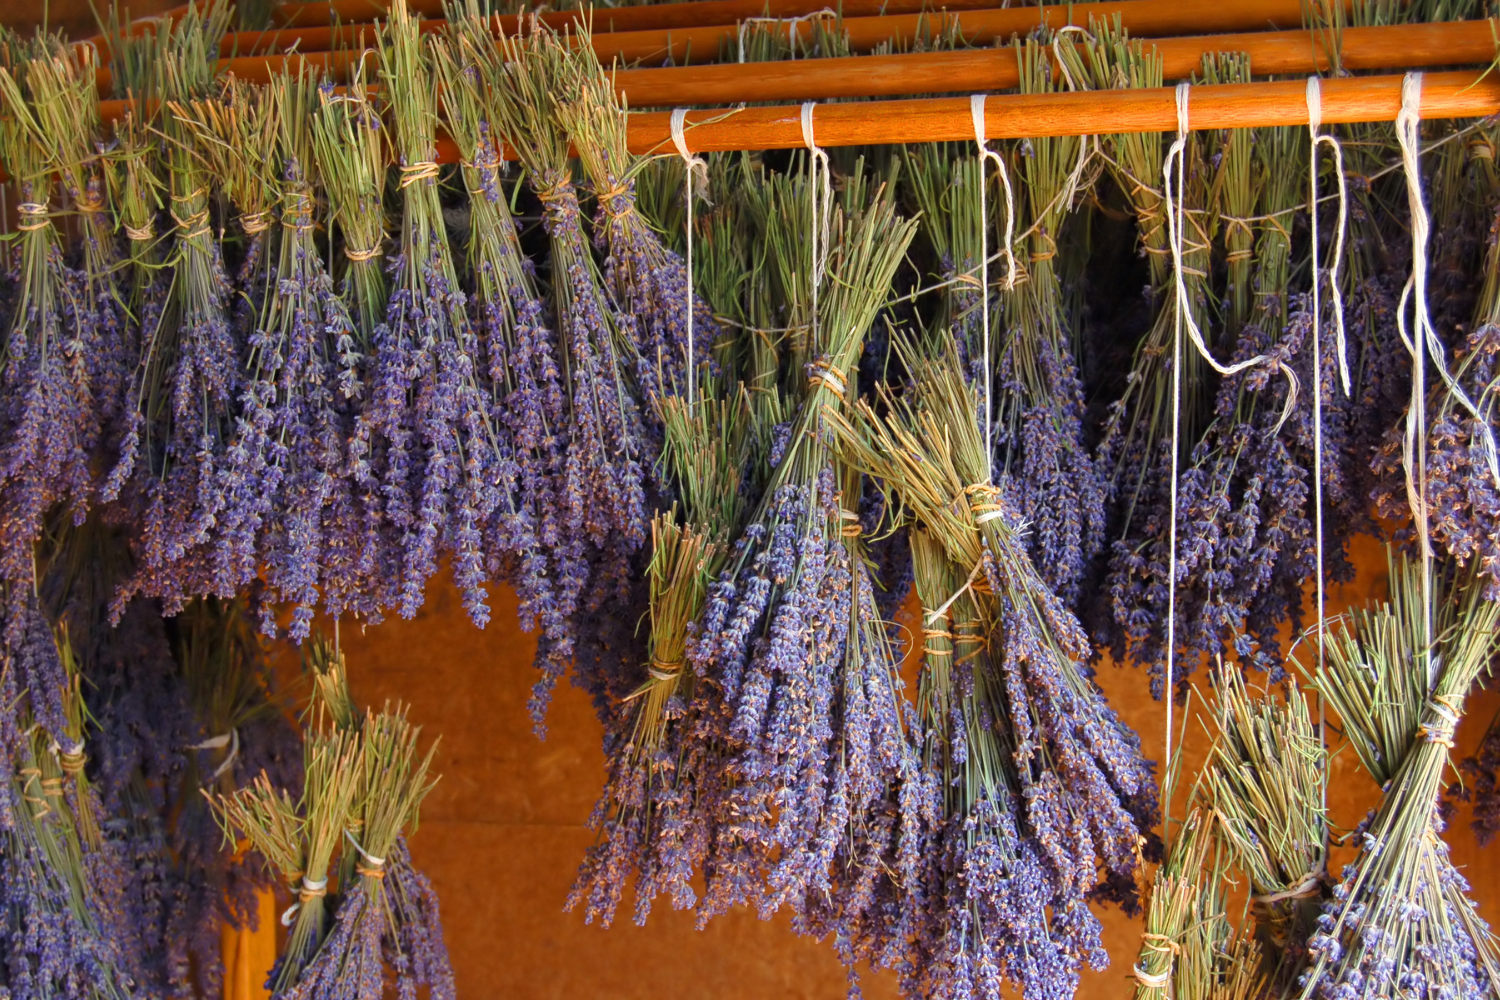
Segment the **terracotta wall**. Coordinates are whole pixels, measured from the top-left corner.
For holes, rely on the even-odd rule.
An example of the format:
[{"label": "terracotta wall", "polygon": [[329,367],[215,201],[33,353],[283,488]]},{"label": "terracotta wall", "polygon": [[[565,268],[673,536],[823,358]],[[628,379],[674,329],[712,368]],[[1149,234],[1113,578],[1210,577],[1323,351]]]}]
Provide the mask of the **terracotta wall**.
[{"label": "terracotta wall", "polygon": [[[643,929],[630,923],[628,904],[622,922],[605,931],[561,910],[579,858],[594,835],[583,826],[604,776],[599,725],[581,691],[560,685],[554,700],[545,742],[532,736],[525,707],[533,677],[530,638],[516,629],[512,599],[502,595],[490,628],[482,633],[468,622],[455,591],[446,582],[433,590],[424,611],[413,621],[391,621],[360,634],[345,627],[342,636],[356,697],[372,704],[393,697],[412,702],[412,717],[443,738],[437,763],[444,776],[426,807],[412,850],[437,885],[461,992],[465,997],[575,997],[651,998],[686,996],[730,1000],[790,997],[837,1000],[845,994],[844,973],[827,946],[795,936],[785,920],[761,922],[751,913],[735,913],[698,933],[690,916],[661,907]],[[1099,676],[1115,708],[1143,737],[1148,756],[1161,756],[1164,708],[1148,696],[1143,671],[1105,665]],[[1087,976],[1079,996],[1127,996],[1125,979],[1138,947],[1139,925],[1112,911],[1104,915],[1112,968]],[[1378,791],[1350,752],[1334,758],[1330,796],[1334,822],[1346,830],[1362,819]],[[1462,816],[1449,834],[1455,863],[1466,869],[1487,920],[1500,921],[1500,871],[1484,865]],[[1368,593],[1383,593],[1384,551],[1371,541],[1359,549],[1360,579],[1334,592],[1330,612]],[[1470,700],[1470,714],[1459,735],[1459,753],[1469,752],[1500,700],[1486,693]],[[1190,719],[1187,769],[1195,771],[1206,747],[1202,726]],[[864,992],[871,1000],[896,996],[893,976],[866,975]]]}]

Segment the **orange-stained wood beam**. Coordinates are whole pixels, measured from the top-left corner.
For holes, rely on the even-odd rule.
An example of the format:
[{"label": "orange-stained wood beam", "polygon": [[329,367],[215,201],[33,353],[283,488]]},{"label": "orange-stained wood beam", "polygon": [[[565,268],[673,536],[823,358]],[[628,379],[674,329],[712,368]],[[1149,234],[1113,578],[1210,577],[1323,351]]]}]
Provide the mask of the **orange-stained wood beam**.
[{"label": "orange-stained wood beam", "polygon": [[[1043,22],[1054,28],[1119,16],[1124,26],[1137,37],[1299,28],[1303,23],[1303,0],[1113,0],[1064,6],[985,9],[845,18],[841,23],[855,52],[866,52],[886,43],[904,45],[955,29],[972,44],[982,45],[1026,34]],[[662,29],[594,32],[593,46],[603,63],[703,63],[717,61],[722,46],[736,43],[739,30],[735,23]],[[304,52],[325,51],[340,45],[373,44],[372,25],[349,24],[340,26],[294,27],[231,33],[221,41],[221,54],[227,57],[296,50]],[[497,30],[514,34],[521,20],[510,15],[494,17]],[[808,21],[786,25],[806,43],[815,30]],[[441,30],[442,20],[423,20],[421,31]],[[569,13],[560,24],[571,23],[576,17]]]},{"label": "orange-stained wood beam", "polygon": [[[994,139],[1129,132],[1176,131],[1175,87],[1145,89],[992,96],[985,104],[986,133]],[[819,105],[814,114],[815,140],[827,147],[968,140],[974,137],[968,97],[878,101]],[[1299,80],[1196,86],[1189,93],[1189,125],[1196,130],[1307,124],[1306,82]],[[801,148],[803,143],[799,105],[772,107],[698,110],[687,113],[686,145],[694,152]],[[1402,75],[1333,78],[1322,82],[1322,121],[1327,124],[1394,120],[1401,106]],[[1500,75],[1465,70],[1426,74],[1421,93],[1421,113],[1424,118],[1482,117],[1500,112]],[[636,155],[675,154],[670,135],[670,112],[635,112],[628,117],[627,146]],[[101,118],[111,122],[124,114],[133,102],[101,101]],[[442,162],[456,162],[457,148],[443,137],[437,149]]]},{"label": "orange-stained wood beam", "polygon": [[[752,67],[730,64],[614,71],[613,78],[622,99],[632,108],[860,97],[892,97],[920,94],[985,92],[1015,88],[1019,75],[1014,50],[1006,48],[758,63]],[[1495,34],[1479,21],[1345,29],[1340,39],[1342,65],[1350,70],[1414,69],[1490,62],[1496,56]],[[1224,51],[1246,52],[1256,76],[1325,72],[1331,67],[1326,46],[1334,39],[1323,33],[1298,30],[1155,39],[1151,43],[1162,56],[1166,80],[1186,78],[1199,69],[1204,53]],[[250,81],[266,82],[272,75],[311,62],[336,81],[344,81],[360,56],[355,50],[222,59],[219,69]],[[108,69],[99,70],[100,93],[108,93]],[[1488,26],[1500,32],[1500,21],[1491,21]]]}]

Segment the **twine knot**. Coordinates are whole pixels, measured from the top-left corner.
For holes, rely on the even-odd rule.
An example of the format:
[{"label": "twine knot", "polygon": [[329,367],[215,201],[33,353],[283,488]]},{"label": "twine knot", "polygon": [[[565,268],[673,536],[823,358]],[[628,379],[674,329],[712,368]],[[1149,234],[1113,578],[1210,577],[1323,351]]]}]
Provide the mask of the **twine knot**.
[{"label": "twine knot", "polygon": [[1446,695],[1435,695],[1424,704],[1424,718],[1417,732],[1418,737],[1426,742],[1439,744],[1449,749],[1454,747],[1454,735],[1461,716],[1459,709],[1462,700]]},{"label": "twine knot", "polygon": [[815,389],[819,386],[825,386],[837,396],[840,400],[844,400],[847,385],[843,375],[827,359],[819,359],[809,364],[808,384],[811,389]]},{"label": "twine knot", "polygon": [[[50,223],[48,201],[40,202],[22,202],[17,207],[23,221],[18,222],[17,229],[22,232],[36,231],[47,227]],[[24,221],[28,219],[32,221]]]},{"label": "twine knot", "polygon": [[421,161],[411,164],[404,164],[399,167],[400,175],[399,187],[403,190],[409,186],[418,182],[436,179],[439,175],[439,165],[434,161]]}]

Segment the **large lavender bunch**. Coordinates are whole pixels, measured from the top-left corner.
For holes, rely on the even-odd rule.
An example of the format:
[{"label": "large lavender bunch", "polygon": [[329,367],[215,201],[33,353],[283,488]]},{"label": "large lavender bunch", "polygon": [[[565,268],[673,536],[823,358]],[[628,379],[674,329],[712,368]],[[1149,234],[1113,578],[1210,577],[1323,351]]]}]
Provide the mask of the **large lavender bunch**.
[{"label": "large lavender bunch", "polygon": [[[976,786],[959,809],[943,816],[955,829],[946,839],[947,872],[966,873],[958,882],[945,877],[926,889],[929,901],[952,892],[938,919],[967,912],[972,916],[928,933],[923,966],[947,990],[974,988],[993,994],[1003,974],[1039,997],[1070,989],[1080,961],[1103,962],[1097,923],[1085,903],[1101,865],[1108,878],[1102,892],[1129,902],[1141,835],[1156,817],[1151,765],[1140,758],[1138,738],[1111,713],[1085,667],[1090,648],[1077,622],[1041,581],[1011,523],[1017,514],[989,479],[989,461],[974,402],[952,347],[935,339],[926,353],[908,344],[900,349],[914,384],[901,398],[884,391],[891,415],[883,416],[861,401],[851,421],[829,417],[840,454],[872,475],[934,536],[949,563],[953,589],[940,599],[941,586],[927,586],[924,600],[940,602],[929,612],[948,611],[963,595],[973,595],[975,609],[960,628],[934,629],[975,643],[973,676],[984,676],[984,689],[963,670],[952,683],[962,696],[988,689],[990,701],[968,707],[983,728],[995,727],[1012,749],[1000,757],[989,787]],[[1055,916],[1043,938],[1056,946],[1012,948],[1000,929],[1033,923],[1044,907]],[[969,845],[970,833],[985,833],[983,852]],[[956,720],[946,726],[949,741],[964,731]],[[977,928],[993,927],[994,938],[973,938]],[[954,759],[966,761],[973,750],[966,742]],[[1026,904],[1010,895],[1025,884]],[[1016,796],[1013,808],[1001,788]]]},{"label": "large lavender bunch", "polygon": [[444,107],[449,130],[461,146],[464,181],[469,192],[469,251],[470,295],[482,341],[495,430],[500,441],[498,476],[507,486],[492,516],[484,526],[486,556],[492,572],[506,575],[518,589],[523,628],[540,626],[549,643],[568,649],[572,641],[568,612],[588,574],[586,541],[566,529],[560,503],[566,456],[572,447],[561,365],[563,352],[546,319],[533,263],[522,254],[518,227],[501,186],[500,136],[490,124],[498,119],[493,96],[504,84],[505,67],[484,23],[458,18],[452,37],[435,45],[436,62],[444,84]]},{"label": "large lavender bunch", "polygon": [[[728,792],[706,870],[707,892],[700,906],[700,920],[752,899],[765,911],[806,891],[819,877],[813,864],[820,832],[842,822],[832,794],[838,782],[841,698],[838,687],[850,630],[860,607],[851,588],[857,572],[844,541],[843,524],[859,516],[845,507],[838,470],[820,434],[827,407],[836,406],[851,392],[851,372],[915,226],[897,219],[885,190],[867,200],[864,176],[858,171],[847,179],[844,205],[832,211],[828,260],[829,280],[804,345],[809,359],[801,402],[781,447],[772,449],[773,472],[724,570],[712,585],[689,659],[722,690],[735,786]],[[782,266],[791,271],[805,246],[798,230],[771,230]],[[878,666],[861,658],[859,669]]]},{"label": "large lavender bunch", "polygon": [[591,182],[597,205],[594,223],[596,245],[605,252],[605,279],[627,338],[633,342],[636,381],[643,399],[653,401],[685,391],[689,356],[701,365],[709,361],[718,330],[706,300],[693,296],[693,344],[688,345],[688,276],[684,259],[669,248],[636,206],[635,177],[650,159],[631,157],[626,145],[625,112],[613,83],[600,66],[586,31],[570,43],[567,65],[569,74],[557,113]]},{"label": "large lavender bunch", "polygon": [[394,120],[403,208],[400,253],[391,265],[393,290],[383,324],[375,330],[373,392],[365,410],[373,474],[380,478],[386,537],[381,569],[400,580],[396,605],[402,616],[411,617],[422,604],[424,588],[444,548],[451,554],[455,576],[471,619],[481,626],[488,621],[481,531],[508,485],[498,474],[499,450],[494,422],[481,383],[481,350],[458,283],[438,195],[436,153],[437,102],[430,53],[403,1],[396,4],[381,41],[380,74]]},{"label": "large lavender bunch", "polygon": [[[583,232],[578,196],[569,167],[569,142],[557,119],[561,88],[571,78],[565,51],[543,26],[532,23],[523,35],[499,39],[507,71],[491,88],[495,118],[509,146],[517,151],[543,209],[543,224],[551,246],[551,295],[558,339],[565,347],[563,371],[570,430],[559,488],[563,531],[576,542],[566,555],[567,585],[555,588],[555,607],[546,610],[560,621],[599,611],[607,600],[632,601],[633,557],[645,540],[648,521],[643,472],[655,459],[648,451],[634,376],[634,344],[620,326]],[[549,692],[574,657],[576,637],[571,630],[547,629],[539,643],[537,661],[542,673],[531,706],[539,727]],[[585,558],[591,566],[588,580],[581,576]],[[582,678],[596,694],[600,685]]]},{"label": "large lavender bunch", "polygon": [[1298,984],[1303,997],[1340,997],[1395,990],[1428,995],[1476,996],[1494,992],[1490,971],[1500,967],[1500,948],[1466,895],[1468,887],[1449,859],[1438,808],[1442,779],[1466,694],[1493,657],[1500,606],[1486,598],[1476,563],[1464,568],[1450,560],[1413,562],[1399,556],[1392,560],[1389,600],[1356,612],[1329,639],[1325,665],[1316,671],[1316,684],[1343,722],[1355,753],[1385,793],[1380,806],[1356,831],[1361,851],[1332,892],[1308,944],[1308,965]]},{"label": "large lavender bunch", "polygon": [[[142,511],[135,574],[122,585],[116,610],[138,593],[162,598],[166,612],[176,612],[192,595],[214,592],[214,576],[209,540],[227,501],[220,480],[241,382],[240,351],[228,315],[230,287],[210,224],[209,176],[191,125],[169,114],[161,124],[168,143],[170,209],[177,237],[167,265],[175,270],[170,297],[145,346],[133,380],[123,448],[109,479],[110,493],[129,487],[137,496],[132,505]],[[162,98],[182,102],[202,98],[212,84],[218,44],[228,13],[221,5],[201,14],[195,9],[172,25],[170,45],[157,64]]]},{"label": "large lavender bunch", "polygon": [[386,235],[383,197],[390,152],[378,105],[367,89],[362,61],[342,96],[326,86],[319,89],[317,110],[310,124],[315,172],[327,197],[330,224],[339,234],[346,265],[339,286],[344,309],[327,304],[329,316],[346,315],[351,328],[328,332],[339,359],[337,399],[352,412],[353,430],[346,439],[346,469],[329,483],[330,494],[321,559],[324,606],[335,618],[348,610],[369,621],[379,621],[396,581],[381,574],[382,514],[379,485],[372,473],[369,428],[363,410],[370,373],[373,338],[386,309],[387,291],[381,264]]},{"label": "large lavender bunch", "polygon": [[[7,106],[0,128],[0,159],[19,190],[15,289],[0,359],[0,504],[7,512],[0,529],[0,575],[16,584],[7,591],[13,597],[24,594],[33,576],[32,547],[52,506],[67,503],[78,521],[85,516],[95,488],[91,464],[100,433],[101,405],[110,387],[101,382],[112,373],[108,337],[118,333],[118,312],[111,321],[102,309],[113,306],[103,247],[87,252],[81,271],[66,266],[61,236],[52,218],[53,173],[60,170],[70,197],[99,199],[94,172],[66,157],[92,136],[92,62],[43,35],[29,48],[10,38],[0,39],[0,100]],[[85,130],[83,140],[54,138],[60,119],[67,128]],[[91,219],[88,231],[92,239],[101,235]],[[44,112],[41,101],[54,102]]]}]

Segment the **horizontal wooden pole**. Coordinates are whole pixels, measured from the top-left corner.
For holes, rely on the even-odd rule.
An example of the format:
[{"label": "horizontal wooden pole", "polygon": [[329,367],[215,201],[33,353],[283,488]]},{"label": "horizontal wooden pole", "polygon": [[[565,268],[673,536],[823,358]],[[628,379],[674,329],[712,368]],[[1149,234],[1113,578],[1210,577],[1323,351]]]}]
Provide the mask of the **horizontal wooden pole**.
[{"label": "horizontal wooden pole", "polygon": [[[1140,37],[1299,28],[1303,24],[1303,0],[1110,0],[1069,6],[1019,7],[843,17],[841,25],[854,52],[867,52],[888,43],[903,47],[923,38],[957,30],[971,45],[985,45],[1028,33],[1043,23],[1053,28],[1119,16],[1126,29]],[[717,62],[722,47],[733,47],[739,37],[738,25],[733,23],[624,31],[593,29],[593,47],[603,63],[696,64]],[[372,25],[348,24],[339,26],[287,27],[227,34],[221,43],[221,55],[228,57],[289,51],[316,52],[340,47],[375,44]],[[785,25],[804,44],[813,38],[814,26],[806,20]],[[518,16],[495,16],[496,29],[512,35],[521,25]],[[578,15],[566,12],[560,18],[548,15],[559,27],[576,22]],[[424,20],[419,27],[425,32],[441,30],[444,21]]]},{"label": "horizontal wooden pole", "polygon": [[[986,133],[993,139],[1177,130],[1175,88],[1160,88],[991,96],[985,105]],[[819,104],[814,113],[815,139],[823,147],[972,140],[973,128],[968,97]],[[1307,124],[1306,84],[1300,80],[1196,86],[1189,93],[1189,127],[1196,130]],[[787,149],[803,147],[799,105],[688,111],[685,138],[692,152]],[[1402,75],[1326,79],[1322,84],[1322,121],[1329,124],[1394,120],[1401,107]],[[1500,76],[1470,70],[1426,74],[1422,89],[1422,118],[1482,117],[1500,112]],[[673,154],[669,112],[632,112],[627,122],[627,146],[636,155]],[[133,101],[101,101],[101,118],[112,122],[127,112]],[[450,139],[441,139],[438,152],[443,162],[456,162],[459,153]]]},{"label": "horizontal wooden pole", "polygon": [[[613,78],[622,99],[633,108],[746,103],[856,97],[891,97],[918,94],[991,92],[1013,88],[1020,82],[1017,58],[1011,47],[969,50],[758,63],[751,66],[727,64],[614,71]],[[1490,62],[1497,53],[1492,29],[1500,32],[1500,21],[1439,23],[1345,29],[1337,39],[1327,33],[1304,31],[1264,32],[1153,39],[1151,44],[1161,56],[1166,80],[1186,79],[1199,69],[1204,53],[1229,51],[1247,53],[1255,75],[1311,74],[1332,68],[1327,46],[1339,42],[1341,65],[1350,70],[1414,69]],[[335,81],[344,82],[362,54],[351,49],[334,52],[240,57],[220,61],[219,70],[253,82],[268,82],[272,75],[310,62]],[[100,71],[100,93],[108,93],[108,69]]]},{"label": "horizontal wooden pole", "polygon": [[[986,130],[991,139],[1177,130],[1175,88],[1163,88],[994,96],[985,103]],[[819,105],[814,113],[815,139],[824,147],[973,140],[969,98],[920,99]],[[1307,124],[1306,83],[1301,80],[1192,87],[1189,97],[1189,125],[1194,130]],[[693,152],[798,148],[804,146],[798,105],[723,111],[689,111],[685,138]],[[1328,79],[1322,82],[1322,121],[1328,124],[1395,120],[1401,106],[1402,75]],[[1469,71],[1427,74],[1422,90],[1421,111],[1423,118],[1481,117],[1500,112],[1500,76]],[[647,112],[630,115],[627,145],[636,154],[672,153],[669,112]]]}]

